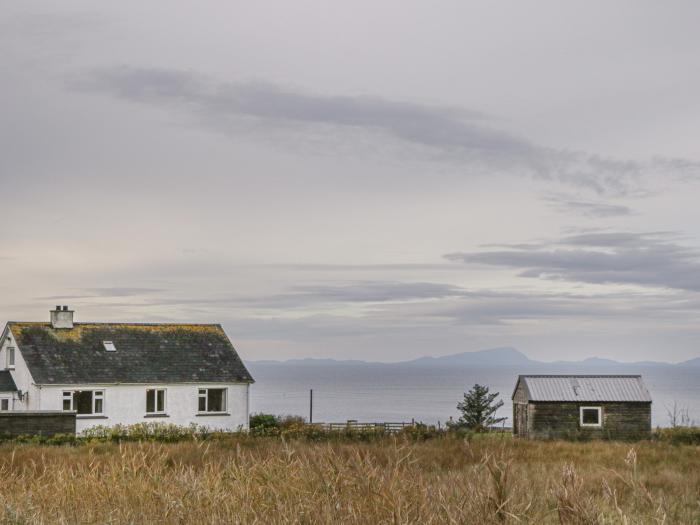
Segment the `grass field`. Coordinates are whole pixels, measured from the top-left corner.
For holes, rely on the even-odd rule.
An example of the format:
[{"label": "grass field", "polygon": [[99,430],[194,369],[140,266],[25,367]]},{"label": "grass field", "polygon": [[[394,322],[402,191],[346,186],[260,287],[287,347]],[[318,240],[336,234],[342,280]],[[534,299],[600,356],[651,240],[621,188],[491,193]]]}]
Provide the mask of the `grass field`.
[{"label": "grass field", "polygon": [[0,523],[24,524],[59,523],[180,523],[184,524],[227,523],[568,523],[573,524],[638,523],[700,524],[700,446],[671,444],[661,442],[617,443],[528,442],[488,434],[467,440],[456,437],[443,437],[422,441],[388,437],[366,442],[339,440],[316,442],[235,436],[219,439],[168,444],[152,443],[99,443],[76,446],[50,446],[6,443],[0,446]]}]

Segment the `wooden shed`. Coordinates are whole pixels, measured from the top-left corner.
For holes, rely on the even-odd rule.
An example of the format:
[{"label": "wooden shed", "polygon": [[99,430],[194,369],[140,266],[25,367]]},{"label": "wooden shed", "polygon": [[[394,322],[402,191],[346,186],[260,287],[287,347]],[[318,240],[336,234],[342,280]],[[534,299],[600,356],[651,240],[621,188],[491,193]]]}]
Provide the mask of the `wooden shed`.
[{"label": "wooden shed", "polygon": [[561,438],[643,439],[649,436],[651,431],[651,397],[640,375],[519,375],[512,398],[513,402],[513,432],[515,436],[540,439]]}]

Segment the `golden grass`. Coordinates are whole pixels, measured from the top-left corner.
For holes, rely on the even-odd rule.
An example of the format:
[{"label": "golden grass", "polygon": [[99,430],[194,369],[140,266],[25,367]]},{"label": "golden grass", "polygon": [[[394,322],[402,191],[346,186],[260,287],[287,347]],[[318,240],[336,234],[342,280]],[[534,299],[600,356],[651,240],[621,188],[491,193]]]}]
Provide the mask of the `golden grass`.
[{"label": "golden grass", "polygon": [[414,443],[399,437],[365,443],[338,440],[318,443],[238,436],[219,440],[168,444],[149,443],[95,444],[71,447],[8,444],[0,446],[0,523],[24,524],[75,523],[162,523],[166,524],[237,523],[410,523],[430,524],[549,523],[584,524],[623,523],[700,524],[700,446],[647,442],[633,444],[600,442],[530,442],[490,436],[469,441],[449,437]]}]

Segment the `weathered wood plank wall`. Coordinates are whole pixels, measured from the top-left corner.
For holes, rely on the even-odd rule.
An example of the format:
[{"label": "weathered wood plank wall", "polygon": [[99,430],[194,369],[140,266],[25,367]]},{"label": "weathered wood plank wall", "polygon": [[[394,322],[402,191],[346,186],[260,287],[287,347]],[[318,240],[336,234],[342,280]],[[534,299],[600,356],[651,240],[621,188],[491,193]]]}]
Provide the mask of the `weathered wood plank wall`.
[{"label": "weathered wood plank wall", "polygon": [[[564,402],[530,402],[528,406],[527,421],[527,433],[529,437],[542,439],[553,438],[571,438],[638,439],[648,438],[651,432],[651,403],[645,402],[610,402],[600,403],[588,402],[584,403]],[[580,406],[602,406],[603,427],[581,427],[580,422]]]}]

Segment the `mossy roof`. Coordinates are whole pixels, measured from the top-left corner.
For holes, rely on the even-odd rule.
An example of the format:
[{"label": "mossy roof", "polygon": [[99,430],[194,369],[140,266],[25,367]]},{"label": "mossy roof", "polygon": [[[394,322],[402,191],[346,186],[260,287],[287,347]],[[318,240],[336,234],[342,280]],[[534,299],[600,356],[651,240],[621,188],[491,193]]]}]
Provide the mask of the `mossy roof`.
[{"label": "mossy roof", "polygon": [[[253,382],[252,378],[221,326],[217,324],[146,324],[124,323],[76,323],[72,329],[54,329],[50,323],[10,322],[8,326],[14,337],[22,357],[26,363],[34,380],[38,384],[164,383]],[[114,342],[117,351],[110,352],[105,349],[104,341]]]}]

